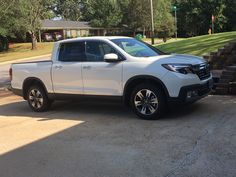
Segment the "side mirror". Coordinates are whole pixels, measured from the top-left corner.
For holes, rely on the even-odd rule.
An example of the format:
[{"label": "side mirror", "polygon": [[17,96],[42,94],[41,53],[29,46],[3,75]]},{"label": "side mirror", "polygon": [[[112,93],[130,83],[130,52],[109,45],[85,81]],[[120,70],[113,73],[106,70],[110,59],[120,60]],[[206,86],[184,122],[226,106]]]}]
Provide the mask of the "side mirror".
[{"label": "side mirror", "polygon": [[119,61],[119,58],[117,54],[112,53],[104,55],[104,60],[107,62],[115,62]]}]

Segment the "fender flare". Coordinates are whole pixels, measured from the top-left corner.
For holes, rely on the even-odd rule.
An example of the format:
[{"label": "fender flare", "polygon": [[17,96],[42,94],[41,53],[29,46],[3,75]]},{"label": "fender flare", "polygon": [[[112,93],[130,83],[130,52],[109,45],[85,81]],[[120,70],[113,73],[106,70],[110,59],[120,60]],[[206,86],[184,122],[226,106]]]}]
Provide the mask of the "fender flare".
[{"label": "fender flare", "polygon": [[40,84],[43,88],[44,89],[47,96],[48,96],[48,92],[46,87],[44,83],[43,83],[41,79],[34,77],[29,77],[25,79],[22,86],[23,94],[23,98],[26,99],[26,88],[25,88],[27,85],[26,86],[27,82],[36,82]]},{"label": "fender flare", "polygon": [[168,99],[169,97],[169,93],[167,88],[163,82],[158,78],[153,76],[147,75],[137,75],[139,76],[135,76],[129,79],[126,83],[124,87],[123,95],[123,99],[126,100],[126,96],[127,92],[128,89],[130,84],[134,81],[138,79],[144,79],[151,80],[159,84],[162,88]]}]

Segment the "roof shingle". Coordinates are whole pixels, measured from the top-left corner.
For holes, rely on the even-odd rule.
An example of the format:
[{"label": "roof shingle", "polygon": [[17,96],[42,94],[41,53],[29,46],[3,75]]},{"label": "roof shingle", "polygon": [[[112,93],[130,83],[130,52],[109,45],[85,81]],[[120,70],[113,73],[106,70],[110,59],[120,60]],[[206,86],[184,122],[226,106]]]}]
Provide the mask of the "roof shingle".
[{"label": "roof shingle", "polygon": [[43,20],[42,23],[41,29],[89,29],[93,28],[89,25],[89,22],[79,21],[73,21],[57,20]]}]

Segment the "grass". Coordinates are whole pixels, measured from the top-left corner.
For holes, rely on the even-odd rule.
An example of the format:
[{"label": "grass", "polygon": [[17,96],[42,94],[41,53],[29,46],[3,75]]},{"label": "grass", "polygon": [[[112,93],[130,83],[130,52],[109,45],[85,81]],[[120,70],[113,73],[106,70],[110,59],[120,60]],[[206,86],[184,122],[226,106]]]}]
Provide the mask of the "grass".
[{"label": "grass", "polygon": [[[168,39],[166,43],[173,42],[173,41],[177,41],[178,39],[178,41],[183,39],[185,38],[180,38],[174,39],[176,38],[171,38],[169,39]],[[155,38],[155,43],[163,43],[163,39],[159,38]],[[151,38],[143,38],[142,40],[145,42],[150,43],[151,43]]]},{"label": "grass", "polygon": [[0,55],[0,62],[11,61],[19,59],[31,57],[43,55],[50,54],[52,50],[53,44],[54,43],[37,43],[37,49],[35,50],[31,50],[31,43],[18,43],[10,45],[10,49],[6,52],[1,52]]},{"label": "grass", "polygon": [[207,54],[211,52],[214,52],[221,48],[231,41],[236,39],[236,32],[228,32],[224,33],[220,33],[212,35],[207,35],[190,38],[184,39],[177,41],[171,41],[167,43],[164,43],[154,46],[161,50],[168,53],[172,53],[189,54],[200,56],[206,55]]}]

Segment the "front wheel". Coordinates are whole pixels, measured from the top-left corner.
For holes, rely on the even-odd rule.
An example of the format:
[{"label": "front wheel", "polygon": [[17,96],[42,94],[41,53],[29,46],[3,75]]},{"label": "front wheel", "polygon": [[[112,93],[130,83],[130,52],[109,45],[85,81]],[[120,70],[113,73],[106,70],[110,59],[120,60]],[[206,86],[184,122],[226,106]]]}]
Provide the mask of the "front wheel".
[{"label": "front wheel", "polygon": [[30,87],[27,93],[27,100],[30,107],[33,111],[38,112],[42,112],[47,111],[50,107],[52,102],[49,100],[44,89],[42,87],[35,85],[37,86],[34,86]]},{"label": "front wheel", "polygon": [[151,120],[157,119],[161,117],[166,110],[167,106],[166,101],[165,94],[162,89],[158,86],[150,84],[140,84],[142,85],[138,85],[133,91],[131,95],[131,99],[130,100],[133,111],[140,117],[144,119]]}]

